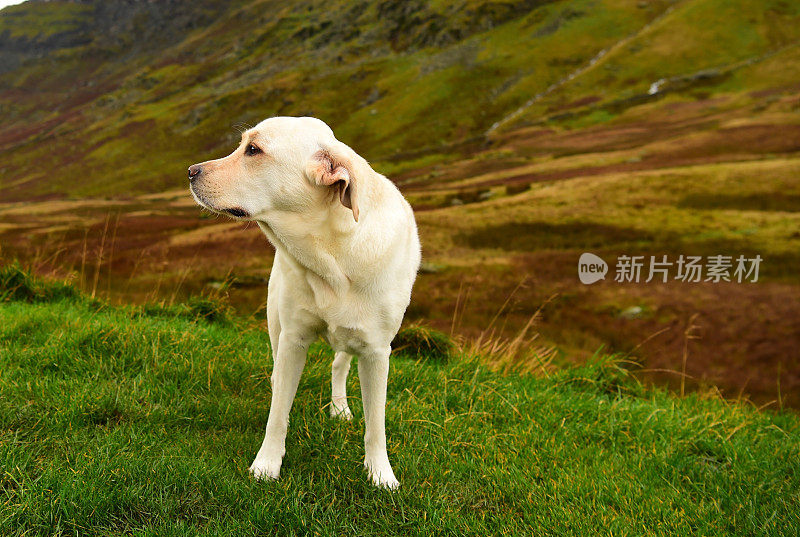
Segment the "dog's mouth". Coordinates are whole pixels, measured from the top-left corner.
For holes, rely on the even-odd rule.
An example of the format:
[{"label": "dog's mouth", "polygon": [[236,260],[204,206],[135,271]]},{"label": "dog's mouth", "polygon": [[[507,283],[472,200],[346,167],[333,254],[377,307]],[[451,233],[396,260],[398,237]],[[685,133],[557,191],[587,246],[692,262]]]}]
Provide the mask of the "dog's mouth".
[{"label": "dog's mouth", "polygon": [[246,218],[250,216],[246,211],[239,207],[235,207],[233,208],[224,209],[221,211],[238,218]]},{"label": "dog's mouth", "polygon": [[237,218],[249,218],[250,214],[241,207],[236,207],[220,209],[216,207],[203,197],[203,195],[195,191],[192,184],[190,187],[190,191],[198,204],[204,208],[218,214],[223,214]]}]

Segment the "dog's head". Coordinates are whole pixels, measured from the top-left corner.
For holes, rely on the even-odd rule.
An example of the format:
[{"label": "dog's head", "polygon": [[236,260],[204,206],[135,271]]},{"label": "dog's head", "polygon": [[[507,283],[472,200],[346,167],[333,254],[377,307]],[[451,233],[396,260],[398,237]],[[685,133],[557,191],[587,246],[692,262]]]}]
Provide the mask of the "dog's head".
[{"label": "dog's head", "polygon": [[301,213],[332,206],[348,208],[357,223],[359,217],[358,186],[361,177],[370,170],[369,165],[350,148],[335,138],[331,129],[322,121],[309,117],[275,117],[263,121],[243,134],[240,144],[229,156],[189,166],[190,190],[198,203],[209,210],[244,220],[267,220],[271,213],[288,212]]}]

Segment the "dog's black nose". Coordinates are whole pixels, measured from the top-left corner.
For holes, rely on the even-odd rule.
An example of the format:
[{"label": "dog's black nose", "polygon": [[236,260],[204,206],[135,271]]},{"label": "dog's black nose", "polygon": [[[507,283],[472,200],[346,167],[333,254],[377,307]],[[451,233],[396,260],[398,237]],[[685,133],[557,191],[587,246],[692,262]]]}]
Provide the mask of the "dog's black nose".
[{"label": "dog's black nose", "polygon": [[197,164],[193,164],[195,165],[191,165],[188,169],[188,174],[190,181],[191,182],[195,182],[194,181],[202,172],[202,166],[201,166]]}]

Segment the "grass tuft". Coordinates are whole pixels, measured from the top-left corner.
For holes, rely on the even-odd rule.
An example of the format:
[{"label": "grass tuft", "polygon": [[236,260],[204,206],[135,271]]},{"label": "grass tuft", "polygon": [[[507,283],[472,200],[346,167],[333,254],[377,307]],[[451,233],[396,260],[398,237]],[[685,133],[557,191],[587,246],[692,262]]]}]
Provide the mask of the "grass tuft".
[{"label": "grass tuft", "polygon": [[65,282],[56,280],[47,280],[35,277],[28,271],[22,268],[17,262],[0,268],[0,302],[12,300],[30,302],[53,302],[63,300],[73,300],[79,298],[80,294],[75,287]]},{"label": "grass tuft", "polygon": [[181,305],[184,311],[184,316],[198,320],[204,320],[209,322],[226,323],[230,322],[231,308],[222,298],[215,298],[204,296],[196,296],[189,299],[185,304]]},{"label": "grass tuft", "polygon": [[455,347],[454,342],[447,334],[419,324],[414,324],[400,330],[395,337],[392,343],[393,352],[398,355],[416,358],[423,358],[427,360],[443,362],[447,361],[451,356]]},{"label": "grass tuft", "polygon": [[555,381],[600,394],[615,396],[627,395],[634,396],[641,396],[645,391],[644,386],[628,367],[633,364],[620,355],[603,355],[598,352],[584,364],[561,370],[554,377]]},{"label": "grass tuft", "polygon": [[188,298],[185,303],[173,304],[146,304],[139,307],[137,311],[137,315],[148,317],[179,318],[194,321],[203,321],[221,324],[229,324],[232,320],[232,309],[223,297],[197,296]]}]

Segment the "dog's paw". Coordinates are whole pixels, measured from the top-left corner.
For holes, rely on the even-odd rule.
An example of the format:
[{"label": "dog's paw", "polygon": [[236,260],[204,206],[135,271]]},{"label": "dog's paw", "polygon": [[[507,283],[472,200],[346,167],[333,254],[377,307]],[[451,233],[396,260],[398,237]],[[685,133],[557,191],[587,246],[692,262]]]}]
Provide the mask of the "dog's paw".
[{"label": "dog's paw", "polygon": [[256,458],[256,459],[249,468],[250,474],[257,480],[278,480],[280,473],[281,463],[280,459],[276,460],[260,459]]},{"label": "dog's paw", "polygon": [[338,405],[335,403],[331,403],[330,408],[330,414],[332,418],[336,418],[348,421],[352,420],[353,415],[350,410],[346,403],[343,405]]},{"label": "dog's paw", "polygon": [[375,486],[389,490],[395,490],[401,485],[395,476],[390,464],[388,460],[382,461],[371,461],[367,460],[365,463],[365,467],[372,482]]}]

